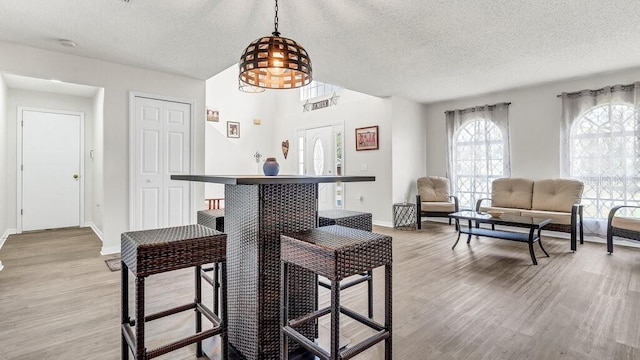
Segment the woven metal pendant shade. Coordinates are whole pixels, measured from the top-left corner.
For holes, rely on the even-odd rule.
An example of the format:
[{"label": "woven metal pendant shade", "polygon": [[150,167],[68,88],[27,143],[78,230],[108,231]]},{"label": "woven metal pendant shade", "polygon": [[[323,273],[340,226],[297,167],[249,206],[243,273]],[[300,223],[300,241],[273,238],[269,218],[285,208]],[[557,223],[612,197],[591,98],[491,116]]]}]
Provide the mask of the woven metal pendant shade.
[{"label": "woven metal pendant shade", "polygon": [[279,36],[277,30],[272,36],[260,38],[254,41],[246,48],[239,61],[239,80],[246,84],[268,89],[288,89],[302,87],[312,82],[312,68],[311,61],[305,49],[299,44],[293,40]]},{"label": "woven metal pendant shade", "polygon": [[238,89],[243,92],[248,93],[261,93],[265,91],[265,89],[260,87],[255,86],[244,83],[240,80],[238,80]]}]

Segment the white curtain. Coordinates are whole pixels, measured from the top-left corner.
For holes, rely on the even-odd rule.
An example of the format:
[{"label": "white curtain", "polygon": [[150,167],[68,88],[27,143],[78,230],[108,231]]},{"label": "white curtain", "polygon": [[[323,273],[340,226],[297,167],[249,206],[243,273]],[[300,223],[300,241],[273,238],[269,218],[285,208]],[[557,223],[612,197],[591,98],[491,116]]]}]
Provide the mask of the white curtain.
[{"label": "white curtain", "polygon": [[628,85],[617,85],[595,90],[586,90],[570,93],[562,93],[561,146],[561,176],[582,180],[585,185],[583,196],[585,232],[605,236],[609,209],[616,205],[640,205],[640,157],[639,138],[640,82]]},{"label": "white curtain", "polygon": [[445,111],[448,147],[447,156],[447,176],[451,181],[451,193],[459,197],[461,207],[473,208],[477,199],[491,196],[491,183],[495,178],[510,177],[510,159],[508,113],[509,103],[500,103],[498,104],[481,106],[460,110]]}]

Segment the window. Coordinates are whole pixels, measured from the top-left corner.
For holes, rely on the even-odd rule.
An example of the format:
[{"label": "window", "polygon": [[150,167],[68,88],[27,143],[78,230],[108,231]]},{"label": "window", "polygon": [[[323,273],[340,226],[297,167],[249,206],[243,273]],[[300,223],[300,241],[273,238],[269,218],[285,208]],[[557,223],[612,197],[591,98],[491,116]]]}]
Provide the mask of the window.
[{"label": "window", "polygon": [[446,120],[448,148],[447,157],[448,163],[447,172],[452,188],[452,193],[458,197],[460,208],[474,208],[478,199],[491,197],[491,185],[494,179],[510,176],[508,109],[511,103],[500,103],[493,105],[478,106],[462,110],[446,111]]},{"label": "window", "polygon": [[342,88],[338,86],[329,84],[322,83],[317,81],[312,81],[311,83],[301,88],[300,93],[300,97],[301,101],[305,101],[311,99],[322,96],[340,92]]},{"label": "window", "polygon": [[[640,151],[639,147],[640,125],[640,81],[632,84],[607,86],[597,89],[587,89],[575,92],[563,92],[560,96],[562,100],[561,134],[560,139],[561,148],[560,167],[562,177],[571,177],[582,181],[584,185],[582,198],[585,232],[602,236],[606,234],[608,212],[614,205],[640,205]],[[640,216],[637,210],[635,215],[627,209],[617,214],[624,216]]]},{"label": "window", "polygon": [[466,123],[457,130],[454,136],[454,187],[461,206],[473,208],[478,198],[491,198],[491,183],[494,179],[504,177],[504,141],[502,132],[496,125],[489,121],[481,118],[476,118]]},{"label": "window", "polygon": [[300,132],[298,132],[298,174],[301,175],[305,175],[304,152],[304,144],[305,142],[304,131]]},{"label": "window", "polygon": [[324,175],[324,167],[325,161],[324,150],[322,142],[318,137],[315,142],[313,152],[313,162],[314,162],[313,166],[315,175]]},{"label": "window", "polygon": [[611,208],[616,205],[640,205],[640,149],[638,137],[639,123],[637,119],[638,115],[631,104],[619,103],[611,103],[596,106],[589,109],[576,119],[571,127],[569,144],[570,152],[570,176],[583,181],[585,187],[583,193],[584,217],[606,219]]}]

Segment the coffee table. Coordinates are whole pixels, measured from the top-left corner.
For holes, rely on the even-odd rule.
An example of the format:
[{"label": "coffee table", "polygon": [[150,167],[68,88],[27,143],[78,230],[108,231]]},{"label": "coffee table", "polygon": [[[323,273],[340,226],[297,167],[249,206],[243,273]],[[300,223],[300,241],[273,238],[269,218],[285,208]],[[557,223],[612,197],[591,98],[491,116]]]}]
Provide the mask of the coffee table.
[{"label": "coffee table", "polygon": [[[549,257],[542,245],[540,234],[541,229],[552,221],[548,218],[537,218],[507,214],[503,214],[497,217],[493,217],[487,213],[472,211],[462,211],[453,213],[448,216],[455,219],[459,231],[457,239],[452,248],[454,249],[458,242],[461,234],[468,234],[467,244],[469,243],[472,235],[489,237],[520,242],[525,242],[529,244],[529,250],[533,265],[538,265],[533,248],[533,243],[537,241],[544,254]],[[494,229],[495,225],[499,225],[525,228],[529,229],[529,234],[524,233]],[[493,225],[491,229],[481,228],[478,226],[484,223]],[[460,226],[460,220],[468,220],[468,226],[464,227]],[[475,222],[475,226],[472,226],[472,222]]]}]

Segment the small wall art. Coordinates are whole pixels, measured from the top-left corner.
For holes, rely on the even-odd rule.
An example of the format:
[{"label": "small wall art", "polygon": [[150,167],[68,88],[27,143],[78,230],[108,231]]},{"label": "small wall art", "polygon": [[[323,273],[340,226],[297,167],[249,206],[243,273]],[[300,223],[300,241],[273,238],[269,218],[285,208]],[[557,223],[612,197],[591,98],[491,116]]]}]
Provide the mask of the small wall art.
[{"label": "small wall art", "polygon": [[206,111],[207,117],[206,116],[207,121],[214,122],[219,122],[219,111],[216,109],[211,107],[207,107]]},{"label": "small wall art", "polygon": [[378,137],[378,126],[368,126],[370,127],[357,128],[355,129],[356,151],[367,150],[375,150],[379,148]]},{"label": "small wall art", "polygon": [[281,145],[284,158],[287,159],[288,154],[289,150],[289,141],[288,139],[284,141],[282,141],[282,145]]},{"label": "small wall art", "polygon": [[227,137],[230,138],[240,138],[240,123],[238,122],[227,121]]}]

